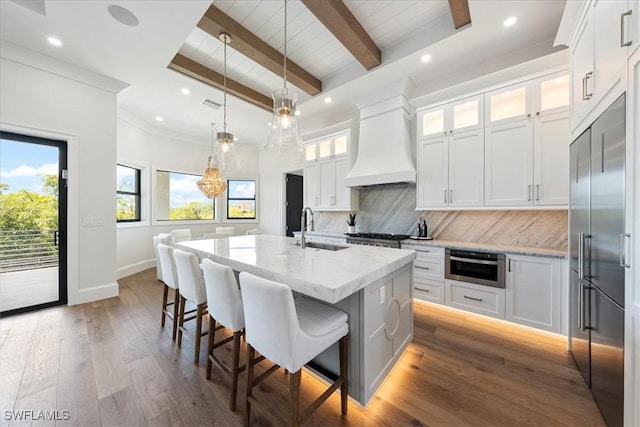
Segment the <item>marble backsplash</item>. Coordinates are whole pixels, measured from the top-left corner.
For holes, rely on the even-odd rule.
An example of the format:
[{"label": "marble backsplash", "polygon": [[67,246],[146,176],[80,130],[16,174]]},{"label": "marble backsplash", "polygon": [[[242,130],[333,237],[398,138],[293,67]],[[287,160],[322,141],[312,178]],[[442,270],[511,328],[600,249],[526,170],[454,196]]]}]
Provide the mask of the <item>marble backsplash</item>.
[{"label": "marble backsplash", "polygon": [[[418,220],[426,220],[429,235],[441,240],[541,247],[566,250],[568,239],[568,216],[566,210],[488,210],[466,211],[415,211],[416,186],[408,184],[390,184],[360,188],[360,209],[357,213],[357,232],[378,232],[416,235]],[[316,231],[344,232],[347,228],[348,212],[316,212],[315,217]]]}]

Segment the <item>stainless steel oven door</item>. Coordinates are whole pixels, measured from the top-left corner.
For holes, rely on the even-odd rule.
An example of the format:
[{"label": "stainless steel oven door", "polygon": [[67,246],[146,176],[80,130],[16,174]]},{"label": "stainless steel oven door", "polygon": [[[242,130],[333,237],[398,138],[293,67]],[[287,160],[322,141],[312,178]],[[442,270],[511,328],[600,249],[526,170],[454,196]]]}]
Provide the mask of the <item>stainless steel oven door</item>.
[{"label": "stainless steel oven door", "polygon": [[501,288],[505,288],[505,256],[502,254],[493,254],[463,251],[445,249],[445,278],[465,282]]}]

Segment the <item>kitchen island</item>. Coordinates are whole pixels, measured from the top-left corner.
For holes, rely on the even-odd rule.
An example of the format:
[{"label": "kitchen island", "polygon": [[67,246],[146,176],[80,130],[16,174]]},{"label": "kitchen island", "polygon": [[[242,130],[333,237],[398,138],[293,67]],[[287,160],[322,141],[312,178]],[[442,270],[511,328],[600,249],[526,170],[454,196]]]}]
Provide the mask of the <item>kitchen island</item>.
[{"label": "kitchen island", "polygon": [[[269,235],[253,235],[182,242],[175,244],[178,248],[195,253],[200,258],[207,258],[231,267],[236,271],[245,271],[261,277],[286,284],[296,293],[330,304],[346,312],[349,316],[350,333],[349,352],[349,395],[362,405],[366,405],[404,351],[413,336],[412,281],[412,269],[415,252],[399,249],[344,245],[333,250],[298,246],[294,238]],[[338,372],[337,344],[316,358],[310,367],[318,373],[330,377]]]}]

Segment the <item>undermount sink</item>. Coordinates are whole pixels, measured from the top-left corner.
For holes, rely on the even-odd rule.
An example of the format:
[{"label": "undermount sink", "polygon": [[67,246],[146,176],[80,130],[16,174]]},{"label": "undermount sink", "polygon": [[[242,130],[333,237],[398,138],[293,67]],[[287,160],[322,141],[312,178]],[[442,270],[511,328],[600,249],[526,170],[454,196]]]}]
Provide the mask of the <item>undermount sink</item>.
[{"label": "undermount sink", "polygon": [[[320,249],[323,250],[336,251],[344,249],[346,249],[350,246],[346,246],[336,245],[326,243],[310,242],[306,242],[306,248]],[[296,242],[295,245],[300,246],[299,242]]]}]

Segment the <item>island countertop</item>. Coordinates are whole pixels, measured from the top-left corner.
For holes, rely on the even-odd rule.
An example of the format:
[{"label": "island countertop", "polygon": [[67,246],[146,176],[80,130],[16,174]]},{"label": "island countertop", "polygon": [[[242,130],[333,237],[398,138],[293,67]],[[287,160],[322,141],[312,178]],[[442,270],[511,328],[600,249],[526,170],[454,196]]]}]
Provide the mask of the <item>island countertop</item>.
[{"label": "island countertop", "polygon": [[197,240],[176,243],[177,248],[195,253],[201,258],[208,258],[239,271],[244,271],[288,285],[294,291],[330,303],[335,303],[355,293],[388,274],[395,271],[408,264],[412,263],[415,257],[415,251],[390,248],[356,245],[344,245],[348,248],[335,251],[307,247],[303,249],[295,244],[296,239],[290,237],[260,234],[262,235],[238,236],[225,238]]}]

